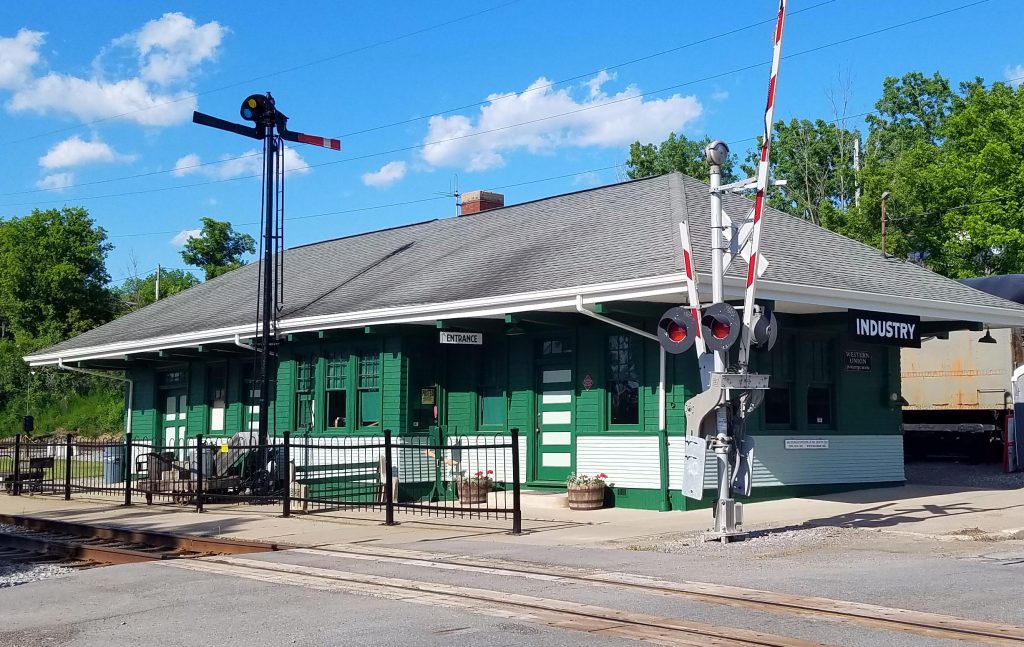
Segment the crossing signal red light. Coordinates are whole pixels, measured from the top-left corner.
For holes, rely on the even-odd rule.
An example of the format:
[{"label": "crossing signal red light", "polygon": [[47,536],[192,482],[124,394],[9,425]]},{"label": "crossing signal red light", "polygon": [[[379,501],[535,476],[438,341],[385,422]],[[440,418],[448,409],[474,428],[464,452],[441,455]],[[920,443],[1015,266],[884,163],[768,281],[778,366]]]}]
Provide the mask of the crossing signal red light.
[{"label": "crossing signal red light", "polygon": [[268,110],[272,105],[267,96],[259,94],[253,94],[246,98],[242,103],[240,110],[240,114],[242,118],[249,121],[258,122],[265,116]]},{"label": "crossing signal red light", "polygon": [[740,318],[735,308],[727,303],[716,303],[709,306],[704,310],[702,318],[702,331],[708,351],[726,351],[735,343],[739,336],[741,325]]},{"label": "crossing signal red light", "polygon": [[659,322],[657,334],[662,347],[670,354],[680,354],[688,350],[693,346],[697,333],[697,324],[688,308],[676,306],[669,309],[664,313]]}]

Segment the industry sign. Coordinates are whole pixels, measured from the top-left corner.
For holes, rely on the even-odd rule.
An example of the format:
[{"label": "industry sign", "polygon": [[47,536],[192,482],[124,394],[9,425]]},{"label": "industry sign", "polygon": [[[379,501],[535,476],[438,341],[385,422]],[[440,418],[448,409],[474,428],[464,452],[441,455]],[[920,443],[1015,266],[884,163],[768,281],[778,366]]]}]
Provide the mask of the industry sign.
[{"label": "industry sign", "polygon": [[855,340],[870,343],[894,346],[919,348],[921,344],[920,329],[920,317],[914,316],[853,310],[849,310],[849,327],[851,336]]},{"label": "industry sign", "polygon": [[440,344],[447,344],[472,345],[482,345],[483,341],[481,333],[453,332],[445,331],[440,332]]}]

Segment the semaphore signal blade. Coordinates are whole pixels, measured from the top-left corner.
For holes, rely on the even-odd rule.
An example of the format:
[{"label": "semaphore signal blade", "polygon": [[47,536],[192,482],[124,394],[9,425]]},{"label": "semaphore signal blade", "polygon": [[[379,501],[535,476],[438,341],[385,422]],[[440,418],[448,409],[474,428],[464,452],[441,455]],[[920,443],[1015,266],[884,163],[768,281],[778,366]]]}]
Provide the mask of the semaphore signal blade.
[{"label": "semaphore signal blade", "polygon": [[280,129],[279,132],[281,138],[285,140],[328,148],[336,151],[340,151],[341,145],[340,139],[329,138]]},{"label": "semaphore signal blade", "polygon": [[193,122],[197,124],[203,125],[238,134],[255,139],[263,139],[265,136],[265,129],[235,123],[196,111],[193,112]]}]

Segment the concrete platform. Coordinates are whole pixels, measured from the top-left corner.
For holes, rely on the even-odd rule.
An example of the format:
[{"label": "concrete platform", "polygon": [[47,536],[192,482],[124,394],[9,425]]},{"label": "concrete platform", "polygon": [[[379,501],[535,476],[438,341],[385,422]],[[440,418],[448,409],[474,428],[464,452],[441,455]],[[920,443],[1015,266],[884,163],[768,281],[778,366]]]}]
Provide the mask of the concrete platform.
[{"label": "concrete platform", "polygon": [[[317,513],[281,518],[278,506],[211,506],[203,515],[185,507],[137,504],[123,508],[115,498],[95,499],[77,498],[69,502],[54,496],[0,496],[0,513],[50,516],[85,523],[104,523],[255,540],[266,540],[306,546],[328,543],[351,542],[403,543],[454,538],[529,545],[622,547],[644,539],[706,530],[711,522],[710,511],[658,512],[614,508],[583,512],[561,507],[562,495],[532,493],[522,498],[524,535],[510,536],[511,520],[442,518],[398,513],[395,527],[382,526],[383,513]],[[1012,533],[1024,531],[1024,497],[1021,490],[992,490],[934,486],[907,486],[898,488],[881,488],[812,498],[790,499],[749,504],[744,511],[748,529],[788,529],[807,526],[857,527],[918,534],[954,540],[982,533]]]}]

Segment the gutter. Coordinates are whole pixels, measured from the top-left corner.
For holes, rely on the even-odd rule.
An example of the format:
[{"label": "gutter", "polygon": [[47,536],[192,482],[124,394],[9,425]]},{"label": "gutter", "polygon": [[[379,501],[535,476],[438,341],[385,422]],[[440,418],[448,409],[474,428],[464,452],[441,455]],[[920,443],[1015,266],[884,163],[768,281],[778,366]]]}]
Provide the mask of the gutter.
[{"label": "gutter", "polygon": [[69,366],[65,365],[61,357],[57,362],[57,367],[60,369],[92,376],[124,382],[128,383],[128,394],[126,406],[126,435],[130,435],[132,426],[132,416],[134,392],[134,380],[127,378],[114,376],[103,372]]},{"label": "gutter", "polygon": [[[685,276],[681,274],[667,275],[546,291],[470,299],[458,302],[384,308],[360,312],[313,316],[281,321],[278,333],[282,334],[405,323],[421,323],[438,319],[475,318],[529,311],[574,308],[577,296],[585,296],[588,301],[641,299],[685,292]],[[759,281],[759,291],[763,298],[845,310],[850,309],[876,310],[945,320],[972,321],[1007,327],[1024,327],[1024,310],[986,305],[971,306],[959,303],[915,297],[902,297],[844,289],[771,281]],[[251,323],[217,329],[171,335],[156,339],[125,341],[51,353],[26,356],[25,361],[34,366],[55,364],[60,359],[88,360],[114,357],[133,352],[148,352],[197,344],[232,343],[243,334],[252,334]],[[741,277],[726,277],[726,298],[742,296],[743,282]]]}]

